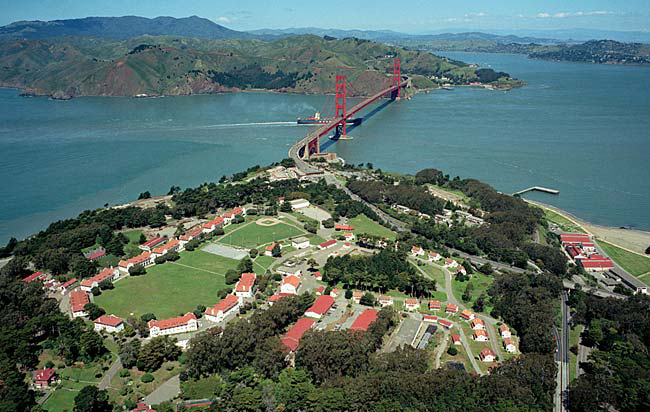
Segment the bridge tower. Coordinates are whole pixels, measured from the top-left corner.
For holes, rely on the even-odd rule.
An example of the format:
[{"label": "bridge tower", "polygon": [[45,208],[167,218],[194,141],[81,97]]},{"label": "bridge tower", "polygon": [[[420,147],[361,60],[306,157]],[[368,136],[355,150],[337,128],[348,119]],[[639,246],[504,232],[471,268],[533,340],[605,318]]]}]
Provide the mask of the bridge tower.
[{"label": "bridge tower", "polygon": [[394,58],[393,77],[393,86],[398,86],[396,93],[396,99],[400,101],[400,88],[399,86],[401,82],[401,62],[399,57],[395,57],[397,58]]},{"label": "bridge tower", "polygon": [[343,118],[341,125],[341,134],[345,139],[346,133],[346,75],[336,75],[336,86],[335,109],[336,110],[335,117],[337,119]]}]

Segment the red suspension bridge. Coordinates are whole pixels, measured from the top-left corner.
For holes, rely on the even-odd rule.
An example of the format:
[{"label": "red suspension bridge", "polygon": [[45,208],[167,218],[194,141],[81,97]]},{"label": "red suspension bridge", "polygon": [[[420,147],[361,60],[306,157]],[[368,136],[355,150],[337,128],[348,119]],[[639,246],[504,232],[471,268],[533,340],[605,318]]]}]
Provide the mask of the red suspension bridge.
[{"label": "red suspension bridge", "polygon": [[393,76],[390,80],[390,85],[378,92],[366,98],[361,102],[347,110],[347,91],[346,76],[340,75],[336,75],[335,117],[329,122],[317,128],[292,146],[289,151],[289,157],[296,159],[307,159],[312,155],[320,153],[320,139],[334,130],[337,137],[345,139],[346,133],[346,127],[349,120],[356,114],[371,104],[385,96],[389,96],[393,100],[400,98],[400,89],[408,85],[408,79],[402,79],[401,73],[400,58],[395,58],[393,64]]}]

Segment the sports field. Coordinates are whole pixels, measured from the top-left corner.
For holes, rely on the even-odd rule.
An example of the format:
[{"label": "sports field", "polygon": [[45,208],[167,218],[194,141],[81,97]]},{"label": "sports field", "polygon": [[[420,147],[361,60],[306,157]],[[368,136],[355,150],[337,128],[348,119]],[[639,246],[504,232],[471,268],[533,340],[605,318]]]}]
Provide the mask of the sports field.
[{"label": "sports field", "polygon": [[181,252],[181,260],[153,266],[147,269],[147,275],[130,277],[117,281],[113,290],[104,291],[101,295],[94,298],[95,302],[109,313],[122,317],[139,316],[145,313],[153,313],[160,319],[176,316],[182,313],[195,310],[197,305],[201,304],[207,306],[213,305],[218,301],[217,293],[220,289],[225,288],[225,272],[229,269],[236,268],[238,261],[198,250],[191,252]]},{"label": "sports field", "polygon": [[[650,274],[650,257],[646,257],[623,249],[601,240],[597,240],[598,246],[602,248],[615,262],[632,275],[640,277],[646,273]],[[650,279],[644,277],[641,279],[647,283]]]},{"label": "sports field", "polygon": [[348,220],[348,224],[349,224],[355,227],[354,233],[359,234],[364,233],[384,237],[393,240],[396,238],[396,233],[374,221],[363,214],[361,214],[354,218]]},{"label": "sports field", "polygon": [[[278,223],[271,226],[263,226],[256,223],[252,223],[233,231],[222,238],[218,241],[221,243],[238,247],[249,248],[253,248],[265,244],[295,236],[301,235],[306,232],[293,226],[283,223]],[[264,219],[260,219],[262,222]]]}]

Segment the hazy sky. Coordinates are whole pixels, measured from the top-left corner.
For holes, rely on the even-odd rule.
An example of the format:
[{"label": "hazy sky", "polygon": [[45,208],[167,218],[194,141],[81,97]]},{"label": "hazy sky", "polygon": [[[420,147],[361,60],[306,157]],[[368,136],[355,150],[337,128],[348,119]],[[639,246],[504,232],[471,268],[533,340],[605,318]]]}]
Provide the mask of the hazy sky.
[{"label": "hazy sky", "polygon": [[164,15],[178,17],[197,15],[238,30],[247,30],[260,28],[315,27],[351,29],[389,29],[415,33],[448,28],[481,29],[557,29],[582,28],[616,30],[637,30],[650,31],[650,0],[480,0],[423,0],[401,1],[373,0],[327,0],[321,1],[295,0],[185,0],[181,1],[163,0],[0,0],[0,26],[19,20],[47,20],[97,16],[111,16],[134,15],[149,17]]}]

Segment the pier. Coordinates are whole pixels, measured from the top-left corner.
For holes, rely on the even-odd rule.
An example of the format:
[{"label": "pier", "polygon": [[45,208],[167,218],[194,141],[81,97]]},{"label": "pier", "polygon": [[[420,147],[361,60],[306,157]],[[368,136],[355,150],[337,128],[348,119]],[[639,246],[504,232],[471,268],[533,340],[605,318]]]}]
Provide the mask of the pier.
[{"label": "pier", "polygon": [[560,191],[555,189],[548,188],[539,186],[533,186],[514,193],[513,192],[513,196],[517,196],[521,195],[530,191],[537,191],[551,194],[555,195],[559,195]]}]

